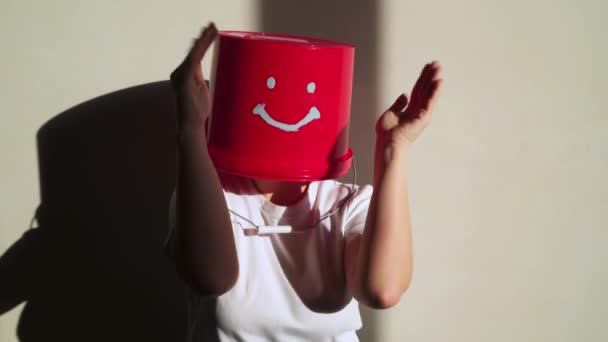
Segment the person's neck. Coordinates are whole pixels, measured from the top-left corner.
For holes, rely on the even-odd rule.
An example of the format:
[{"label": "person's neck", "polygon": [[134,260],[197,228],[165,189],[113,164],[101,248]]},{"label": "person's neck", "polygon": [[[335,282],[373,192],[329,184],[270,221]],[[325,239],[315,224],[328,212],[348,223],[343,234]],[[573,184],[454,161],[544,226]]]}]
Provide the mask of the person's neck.
[{"label": "person's neck", "polygon": [[307,193],[309,182],[290,182],[256,179],[252,179],[253,184],[257,188],[258,192],[264,196],[264,198],[274,204],[282,206],[288,206],[294,204],[299,201],[302,196]]}]

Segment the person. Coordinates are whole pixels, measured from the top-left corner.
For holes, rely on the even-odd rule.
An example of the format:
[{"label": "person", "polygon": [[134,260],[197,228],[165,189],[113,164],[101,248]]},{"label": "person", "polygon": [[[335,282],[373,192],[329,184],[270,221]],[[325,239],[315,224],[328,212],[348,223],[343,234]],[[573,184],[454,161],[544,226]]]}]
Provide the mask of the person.
[{"label": "person", "polygon": [[[184,60],[172,73],[170,78],[177,102],[177,179],[171,207],[172,229],[166,247],[189,291],[189,341],[358,341],[356,332],[362,325],[357,303],[376,309],[388,308],[397,304],[410,284],[412,276],[412,246],[407,179],[408,156],[413,143],[428,124],[442,85],[441,66],[437,61],[425,65],[411,93],[411,99],[404,93],[377,119],[373,185],[350,187],[334,180],[291,182],[245,178],[221,172],[214,168],[207,149],[205,124],[211,110],[210,93],[202,71],[200,62],[217,35],[217,27],[212,23],[204,28]],[[250,235],[247,229],[259,224],[274,225],[291,225],[296,228],[289,234]]]}]

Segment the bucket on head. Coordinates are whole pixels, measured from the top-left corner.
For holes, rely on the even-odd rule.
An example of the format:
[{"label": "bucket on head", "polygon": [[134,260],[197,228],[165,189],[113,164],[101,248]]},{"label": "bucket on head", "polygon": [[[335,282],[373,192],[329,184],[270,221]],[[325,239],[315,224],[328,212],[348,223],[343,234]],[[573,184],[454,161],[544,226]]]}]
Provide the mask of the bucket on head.
[{"label": "bucket on head", "polygon": [[223,31],[218,34],[212,65],[210,88],[212,100],[212,107],[208,131],[208,150],[216,169],[246,177],[288,181],[308,181],[341,177],[351,166],[352,152],[348,144],[348,133],[354,61],[354,49],[353,45],[304,37],[240,31]]}]

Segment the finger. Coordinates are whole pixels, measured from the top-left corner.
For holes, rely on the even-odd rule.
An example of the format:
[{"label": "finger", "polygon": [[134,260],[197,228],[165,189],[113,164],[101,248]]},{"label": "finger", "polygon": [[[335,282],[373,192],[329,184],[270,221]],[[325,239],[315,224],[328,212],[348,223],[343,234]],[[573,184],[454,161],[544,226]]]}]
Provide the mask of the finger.
[{"label": "finger", "polygon": [[171,73],[170,78],[171,82],[176,86],[183,85],[183,82],[187,75],[191,70],[191,65],[190,61],[195,50],[199,39],[197,38],[192,40],[192,46],[186,56],[176,69]]},{"label": "finger", "polygon": [[432,63],[427,63],[424,67],[422,71],[413,88],[412,92],[411,103],[414,105],[419,104],[421,95],[424,94],[424,89],[426,89],[426,85],[428,81],[429,74],[432,70]]},{"label": "finger", "polygon": [[429,102],[429,92],[430,88],[435,80],[439,79],[441,72],[441,65],[435,61],[431,63],[430,62],[429,67],[423,75],[421,75],[421,81],[417,90],[417,97],[415,103],[413,100],[412,103],[411,108],[413,112],[419,112],[427,109]]},{"label": "finger", "polygon": [[398,96],[398,97],[388,110],[398,115],[404,110],[407,105],[408,101],[408,99],[407,94],[404,93]]},{"label": "finger", "polygon": [[418,116],[430,113],[433,111],[434,105],[439,96],[439,94],[443,80],[440,79],[432,81],[430,86],[429,91],[423,103],[419,107],[412,111],[416,112],[416,116]]},{"label": "finger", "polygon": [[430,70],[428,76],[427,74],[428,79],[426,81],[422,90],[421,95],[423,98],[425,103],[427,100],[428,102],[430,89],[433,83],[437,80],[441,78],[441,70],[442,70],[441,66],[438,61],[433,61],[435,62],[432,62]]},{"label": "finger", "polygon": [[422,107],[427,110],[432,103],[434,97],[435,99],[438,95],[436,94],[441,84],[440,80],[442,80],[441,73],[442,73],[442,69],[441,65],[437,62],[435,62],[431,75],[432,77],[427,86],[423,96]]},{"label": "finger", "polygon": [[209,47],[215,39],[217,35],[218,31],[213,22],[211,22],[207,27],[202,30],[201,34],[194,45],[192,51],[192,55],[189,61],[195,65],[199,65],[201,61]]},{"label": "finger", "polygon": [[181,73],[188,71],[189,68],[191,64],[190,61],[191,60],[199,40],[199,38],[193,38],[192,41],[190,49],[176,70],[176,72],[183,72]]},{"label": "finger", "polygon": [[433,80],[437,79],[439,75],[441,70],[441,66],[438,61],[434,61],[430,63],[428,68],[420,85],[418,96],[419,106],[423,106],[427,99],[427,95],[430,87],[433,81]]},{"label": "finger", "polygon": [[190,50],[183,61],[171,75],[172,82],[177,85],[182,84],[185,79],[192,76],[197,85],[203,85],[204,79],[200,65],[200,63],[205,53],[217,35],[217,29],[213,23],[211,22],[208,26],[203,28],[198,38],[194,39]]},{"label": "finger", "polygon": [[439,96],[440,95],[443,83],[443,79],[437,79],[435,80],[434,80],[429,88],[428,97],[428,102],[426,106],[427,111],[430,112],[432,111]]},{"label": "finger", "polygon": [[411,105],[406,108],[404,114],[400,115],[400,122],[409,121],[427,116],[428,116],[432,113],[435,103],[439,96],[442,86],[444,80],[440,78],[440,73],[438,72],[434,74],[434,78],[430,81],[427,89],[427,93],[419,96],[420,99],[416,106]]}]

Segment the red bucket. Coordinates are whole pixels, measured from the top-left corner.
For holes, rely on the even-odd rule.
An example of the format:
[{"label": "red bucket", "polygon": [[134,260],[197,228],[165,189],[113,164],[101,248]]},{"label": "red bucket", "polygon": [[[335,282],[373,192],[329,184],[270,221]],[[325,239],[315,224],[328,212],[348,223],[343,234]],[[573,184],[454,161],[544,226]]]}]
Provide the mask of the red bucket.
[{"label": "red bucket", "polygon": [[336,178],[345,174],[351,166],[352,152],[348,145],[348,131],[354,60],[354,46],[346,44],[304,37],[249,32],[221,31],[216,43],[211,78],[212,111],[208,129],[208,148],[215,167],[220,170],[246,177],[287,181],[307,181]]}]

